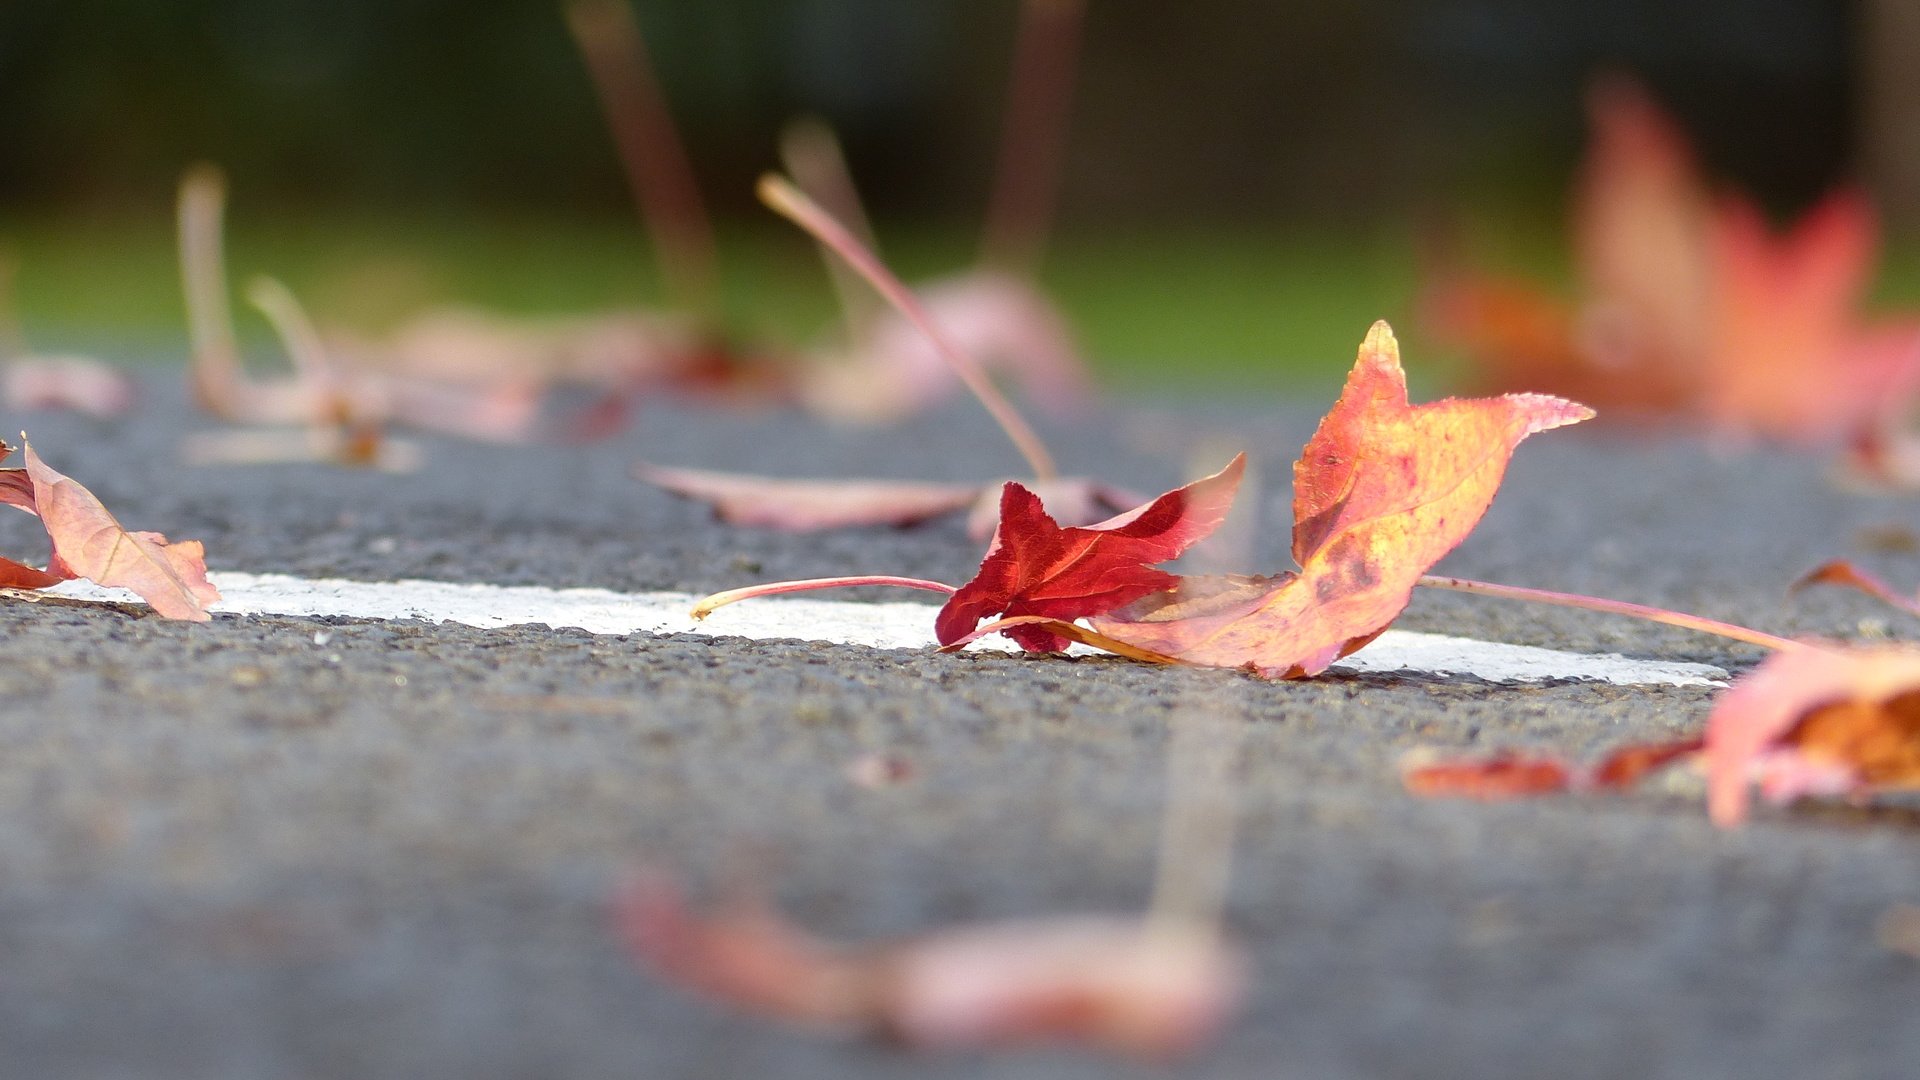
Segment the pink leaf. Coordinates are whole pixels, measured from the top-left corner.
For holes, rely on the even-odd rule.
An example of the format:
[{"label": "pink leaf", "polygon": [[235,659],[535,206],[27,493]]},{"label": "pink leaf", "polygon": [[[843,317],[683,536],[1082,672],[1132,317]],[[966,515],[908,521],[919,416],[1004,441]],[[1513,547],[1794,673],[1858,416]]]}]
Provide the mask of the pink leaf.
[{"label": "pink leaf", "polygon": [[33,485],[37,510],[52,540],[53,554],[47,573],[84,577],[104,586],[126,588],[141,596],[163,617],[207,622],[206,605],[219,600],[219,593],[207,579],[202,545],[195,540],[169,544],[159,533],[127,531],[86,487],[46,466],[29,444],[25,448],[26,471]]}]

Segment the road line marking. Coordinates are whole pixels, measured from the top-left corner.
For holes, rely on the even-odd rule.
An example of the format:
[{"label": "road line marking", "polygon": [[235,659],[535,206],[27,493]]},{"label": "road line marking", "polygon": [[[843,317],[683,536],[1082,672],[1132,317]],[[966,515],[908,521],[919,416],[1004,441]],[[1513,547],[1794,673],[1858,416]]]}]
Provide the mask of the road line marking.
[{"label": "road line marking", "polygon": [[[676,592],[621,593],[603,589],[467,584],[414,580],[379,582],[301,578],[289,575],[218,572],[209,575],[225,598],[210,610],[220,613],[448,621],[484,629],[540,624],[556,628],[575,627],[597,634],[678,633],[770,639],[820,640],[880,648],[924,649],[933,646],[933,605],[913,603],[874,603],[782,598],[749,601],[722,609],[701,623],[686,614],[698,596]],[[1626,685],[1725,686],[1729,673],[1711,665],[1643,660],[1612,654],[1588,654],[1391,629],[1359,652],[1336,663],[1336,668],[1354,671],[1466,675],[1504,684],[1582,679]],[[133,600],[132,594],[75,580],[48,591],[80,599]],[[976,647],[1013,650],[1013,643],[995,638]]]}]

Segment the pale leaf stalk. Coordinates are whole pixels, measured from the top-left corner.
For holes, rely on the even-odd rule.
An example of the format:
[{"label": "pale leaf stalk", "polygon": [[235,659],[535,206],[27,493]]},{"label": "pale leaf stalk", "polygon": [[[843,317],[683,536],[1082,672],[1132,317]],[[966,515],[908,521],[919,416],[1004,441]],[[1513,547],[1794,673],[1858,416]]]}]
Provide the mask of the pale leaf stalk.
[{"label": "pale leaf stalk", "polygon": [[958,588],[941,582],[915,578],[879,575],[790,580],[767,583],[718,592],[701,599],[690,611],[691,617],[697,621],[705,618],[717,608],[740,601],[759,597],[806,591],[845,587],[882,586],[910,588],[952,595]]},{"label": "pale leaf stalk", "polygon": [[239,413],[241,368],[228,299],[222,237],[226,187],[224,175],[212,165],[196,165],[182,178],[178,203],[179,255],[190,335],[192,383],[200,404],[223,419],[234,419]]},{"label": "pale leaf stalk", "polygon": [[1808,643],[1705,617],[1617,600],[1442,576],[1423,576],[1416,582],[1419,586],[1504,599],[1568,607],[1630,617],[1677,627],[1778,651],[1817,647]]},{"label": "pale leaf stalk", "polygon": [[[877,255],[879,248],[836,134],[822,119],[806,116],[788,124],[780,135],[781,162],[797,186]],[[819,248],[842,313],[850,344],[857,348],[870,333],[876,315],[885,308],[847,263],[822,243]]]},{"label": "pale leaf stalk", "polygon": [[907,288],[846,229],[785,178],[770,173],[760,180],[756,192],[766,205],[792,221],[845,260],[928,338],[962,381],[989,412],[1029,464],[1034,479],[1043,481],[1057,478],[1057,468],[1042,441],[974,359],[964,353],[936,323]]},{"label": "pale leaf stalk", "polygon": [[346,411],[342,397],[341,380],[318,330],[297,298],[285,284],[272,277],[258,276],[251,281],[247,290],[247,298],[267,319],[279,338],[299,379],[308,389],[314,402],[314,424],[326,425],[341,419],[331,413]]}]

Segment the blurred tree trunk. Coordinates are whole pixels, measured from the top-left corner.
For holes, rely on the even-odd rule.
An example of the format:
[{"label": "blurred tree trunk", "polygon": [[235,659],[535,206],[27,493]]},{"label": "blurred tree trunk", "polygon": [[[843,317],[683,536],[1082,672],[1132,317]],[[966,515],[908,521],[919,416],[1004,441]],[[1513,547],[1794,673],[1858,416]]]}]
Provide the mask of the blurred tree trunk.
[{"label": "blurred tree trunk", "polygon": [[1910,0],[1862,0],[1858,28],[1862,73],[1861,82],[1865,169],[1885,212],[1890,226],[1905,234],[1920,231],[1920,5]]}]

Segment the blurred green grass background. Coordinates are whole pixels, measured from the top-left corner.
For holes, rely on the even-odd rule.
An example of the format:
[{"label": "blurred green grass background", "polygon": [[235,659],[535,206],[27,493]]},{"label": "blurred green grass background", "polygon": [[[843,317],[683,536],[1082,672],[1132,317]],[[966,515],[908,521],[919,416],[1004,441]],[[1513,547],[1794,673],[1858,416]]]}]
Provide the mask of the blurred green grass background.
[{"label": "blurred green grass background", "polygon": [[[1336,383],[1373,318],[1407,319],[1417,277],[1409,227],[1373,224],[1361,229],[1275,232],[1199,227],[1068,233],[1053,243],[1043,282],[1071,320],[1102,382],[1123,390],[1217,393],[1238,388],[1274,391]],[[567,314],[659,303],[663,295],[640,229],[630,221],[573,218],[275,216],[252,221],[237,207],[227,235],[229,272],[235,293],[254,274],[272,274],[296,289],[321,324],[376,331],[432,305],[462,302],[513,315]],[[82,351],[129,363],[178,363],[187,346],[171,222],[49,217],[0,223],[0,241],[17,261],[16,306],[21,329],[37,351]],[[744,337],[788,344],[819,341],[834,328],[833,298],[818,257],[803,237],[769,228],[731,227],[721,235],[726,314],[733,330]],[[975,236],[967,230],[881,224],[888,262],[910,282],[930,281],[970,266]],[[244,337],[271,349],[265,323],[236,302]]]},{"label": "blurred green grass background", "polygon": [[[1782,217],[1883,154],[1908,93],[1906,53],[1866,47],[1903,41],[1903,22],[1810,0],[1598,10],[1566,0],[1520,6],[1493,0],[1348,0],[1324,6],[1202,3],[1171,7],[1089,3],[1080,22],[1056,230],[1042,281],[1074,324],[1097,376],[1121,392],[1322,394],[1340,379],[1374,318],[1395,322],[1418,394],[1444,390],[1450,362],[1413,320],[1426,227],[1456,227],[1469,264],[1562,284],[1567,278],[1563,200],[1585,136],[1583,90],[1596,71],[1635,71],[1678,115],[1712,174],[1758,195]],[[20,152],[0,158],[0,250],[15,260],[19,327],[37,351],[78,351],[125,363],[178,364],[187,351],[172,231],[171,184],[190,161],[217,161],[234,180],[227,249],[236,296],[251,274],[270,273],[293,287],[322,325],[372,333],[425,309],[457,302],[512,315],[576,314],[657,303],[663,296],[587,71],[556,3],[241,0],[107,1],[91,5],[0,4],[0,112]],[[891,262],[910,283],[966,269],[992,184],[1024,2],[900,4],[885,0],[632,0],[667,103],[721,232],[726,314],[736,336],[791,348],[821,341],[836,326],[830,288],[809,242],[751,202],[752,179],[774,163],[778,130],[795,116],[818,115],[838,130]],[[1920,248],[1900,248],[1880,286],[1881,301],[1920,307]],[[235,301],[244,339],[261,362],[276,350],[264,322]],[[1920,179],[1902,226],[1920,231]],[[1900,192],[1899,175],[1879,175],[1880,195]]]},{"label": "blurred green grass background", "polygon": [[[1043,283],[1072,321],[1089,361],[1104,384],[1123,393],[1214,396],[1235,392],[1320,394],[1340,381],[1367,326],[1378,317],[1395,322],[1417,390],[1443,392],[1457,359],[1423,340],[1415,315],[1420,243],[1412,221],[1375,220],[1367,224],[1280,230],[1196,226],[1067,231],[1048,250]],[[237,207],[228,231],[228,263],[242,335],[259,363],[270,362],[278,350],[265,324],[236,295],[251,275],[271,274],[295,288],[322,326],[374,333],[434,305],[468,304],[511,315],[565,315],[660,304],[663,293],[639,226],[625,219],[440,215],[250,215]],[[187,351],[172,223],[158,210],[140,219],[62,216],[0,221],[0,249],[16,261],[15,313],[21,330],[36,352],[78,352],[135,365],[180,364]],[[805,239],[773,222],[763,228],[734,223],[721,234],[727,325],[743,339],[795,346],[824,341],[837,327],[832,293],[816,253]],[[1556,288],[1568,279],[1562,229],[1550,211],[1504,202],[1462,215],[1475,265],[1529,276]],[[966,229],[882,223],[879,229],[888,262],[910,282],[928,282],[970,266],[976,236]],[[1920,310],[1920,245],[1902,244],[1887,251],[1874,295],[1880,310]]]}]

